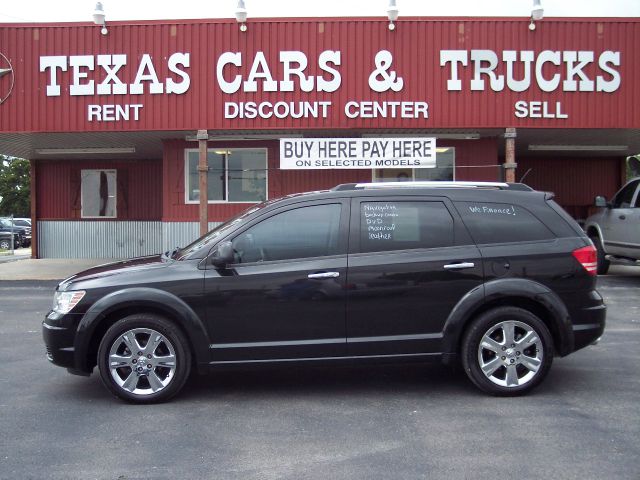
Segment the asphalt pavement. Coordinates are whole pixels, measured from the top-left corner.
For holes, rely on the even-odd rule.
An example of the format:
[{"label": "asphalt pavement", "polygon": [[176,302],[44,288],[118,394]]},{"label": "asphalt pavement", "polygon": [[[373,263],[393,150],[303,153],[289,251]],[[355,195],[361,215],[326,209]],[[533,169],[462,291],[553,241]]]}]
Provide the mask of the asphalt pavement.
[{"label": "asphalt pavement", "polygon": [[232,371],[191,379],[181,394],[170,403],[150,406],[128,405],[107,394],[96,374],[88,378],[74,376],[46,361],[41,335],[41,321],[50,307],[56,281],[0,281],[0,479],[470,479],[640,479],[640,376],[637,369],[640,364],[640,269],[613,269],[613,275],[599,278],[599,289],[608,303],[608,326],[600,343],[555,361],[547,380],[528,397],[498,398],[486,396],[473,387],[463,374],[438,366],[370,366],[343,368],[290,368]]}]

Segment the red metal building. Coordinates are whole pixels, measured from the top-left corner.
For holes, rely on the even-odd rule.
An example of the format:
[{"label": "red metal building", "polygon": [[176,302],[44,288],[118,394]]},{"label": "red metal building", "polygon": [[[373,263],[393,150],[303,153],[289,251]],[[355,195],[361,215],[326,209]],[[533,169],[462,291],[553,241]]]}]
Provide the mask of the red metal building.
[{"label": "red metal building", "polygon": [[[545,19],[531,32],[528,19],[416,18],[401,19],[392,32],[384,19],[326,19],[253,20],[245,33],[231,20],[112,22],[106,36],[93,24],[7,24],[0,26],[0,153],[31,159],[32,165],[32,214],[36,223],[34,257],[122,257],[151,253],[190,241],[199,235],[202,176],[207,179],[207,219],[212,226],[257,201],[299,191],[327,188],[343,182],[417,179],[494,180],[520,178],[535,188],[554,191],[560,203],[576,218],[585,218],[595,194],[611,195],[624,181],[626,156],[640,152],[640,19]],[[410,152],[394,163],[385,146],[399,145],[401,141],[435,140],[424,153]],[[287,165],[282,145],[325,151],[324,160],[306,162],[299,154]],[[414,167],[415,155],[434,160],[425,168]],[[340,148],[363,148],[358,154]]]}]

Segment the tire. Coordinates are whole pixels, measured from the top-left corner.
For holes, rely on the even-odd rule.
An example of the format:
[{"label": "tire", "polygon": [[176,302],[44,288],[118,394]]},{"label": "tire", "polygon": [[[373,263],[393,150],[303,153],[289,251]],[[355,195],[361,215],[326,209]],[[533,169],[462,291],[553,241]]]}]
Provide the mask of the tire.
[{"label": "tire", "polygon": [[1,239],[0,242],[0,249],[9,250],[11,249],[11,244],[10,240],[6,239]]},{"label": "tire", "polygon": [[546,377],[553,360],[553,341],[548,329],[540,319],[529,311],[515,307],[500,307],[488,311],[479,316],[464,333],[461,353],[464,370],[472,382],[484,392],[499,396],[512,396],[524,394],[537,386]]},{"label": "tire", "polygon": [[[191,365],[191,357],[187,340],[182,332],[176,325],[164,318],[153,314],[134,314],[118,321],[108,329],[101,341],[98,352],[98,366],[102,381],[109,391],[119,398],[129,402],[143,404],[155,403],[168,400],[181,390],[189,376]],[[118,362],[118,367],[111,364],[116,358]],[[155,343],[150,343],[153,338]]]},{"label": "tire", "polygon": [[610,261],[605,258],[605,252],[601,241],[599,236],[592,236],[591,239],[597,251],[597,275],[603,275],[607,274],[610,266]]}]

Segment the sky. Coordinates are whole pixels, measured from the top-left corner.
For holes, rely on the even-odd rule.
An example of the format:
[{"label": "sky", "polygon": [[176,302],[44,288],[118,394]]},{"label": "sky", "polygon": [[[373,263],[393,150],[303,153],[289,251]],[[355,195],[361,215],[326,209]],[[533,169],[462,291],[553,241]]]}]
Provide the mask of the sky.
[{"label": "sky", "polygon": [[[233,18],[238,0],[102,0],[107,22],[118,20],[223,18]],[[390,0],[244,0],[249,17],[301,17],[385,16]],[[397,0],[400,17],[405,16],[492,16],[529,17],[534,0]],[[91,21],[96,0],[0,0],[0,23]],[[640,0],[540,0],[546,17],[640,17]]]}]

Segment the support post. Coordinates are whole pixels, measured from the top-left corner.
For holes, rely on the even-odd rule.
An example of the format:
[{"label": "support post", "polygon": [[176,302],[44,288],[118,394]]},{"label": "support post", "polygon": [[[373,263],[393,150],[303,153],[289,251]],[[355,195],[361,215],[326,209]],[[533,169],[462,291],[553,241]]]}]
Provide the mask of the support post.
[{"label": "support post", "polygon": [[31,247],[31,258],[35,259],[39,258],[38,253],[38,231],[37,220],[38,222],[36,205],[37,199],[37,160],[30,160],[30,210],[32,234]]},{"label": "support post", "polygon": [[199,213],[200,235],[206,234],[208,230],[208,162],[207,157],[208,135],[207,130],[198,130],[196,137],[199,143],[199,161],[198,165],[199,179]]},{"label": "support post", "polygon": [[517,135],[516,128],[510,127],[505,129],[504,139],[505,137],[505,162],[503,166],[505,174],[505,181],[509,183],[515,183],[515,173],[517,166],[515,155],[515,139]]}]

